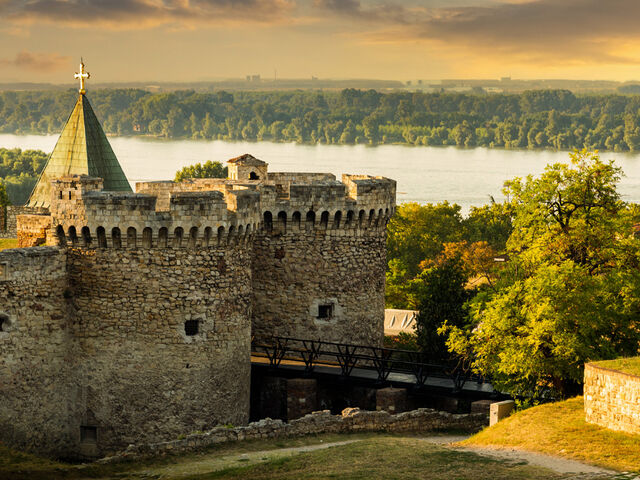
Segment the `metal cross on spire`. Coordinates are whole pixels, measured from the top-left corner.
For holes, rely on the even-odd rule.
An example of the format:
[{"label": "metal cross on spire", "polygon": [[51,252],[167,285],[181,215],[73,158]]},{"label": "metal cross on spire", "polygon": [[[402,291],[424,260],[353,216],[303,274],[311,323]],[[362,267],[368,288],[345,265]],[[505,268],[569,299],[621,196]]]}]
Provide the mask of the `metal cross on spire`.
[{"label": "metal cross on spire", "polygon": [[74,76],[74,78],[79,79],[80,81],[80,86],[79,93],[83,96],[86,92],[85,87],[85,79],[86,79],[90,78],[90,74],[87,72],[85,70],[83,59],[81,58],[80,68],[80,72],[76,72]]}]

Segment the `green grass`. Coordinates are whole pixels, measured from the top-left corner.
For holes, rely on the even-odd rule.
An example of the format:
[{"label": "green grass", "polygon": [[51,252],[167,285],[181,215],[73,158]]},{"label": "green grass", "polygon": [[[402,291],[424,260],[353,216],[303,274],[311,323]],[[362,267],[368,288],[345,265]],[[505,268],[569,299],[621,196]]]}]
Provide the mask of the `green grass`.
[{"label": "green grass", "polygon": [[513,447],[535,452],[561,456],[620,471],[640,472],[640,435],[636,435],[614,432],[598,426],[586,423],[582,396],[565,401],[542,405],[521,411],[491,427],[486,428],[460,444],[468,446],[484,446]]},{"label": "green grass", "polygon": [[[240,480],[275,479],[306,480],[317,479],[414,479],[451,480],[460,479],[489,480],[526,479],[555,480],[562,477],[547,470],[518,463],[494,459],[431,444],[418,437],[368,434],[370,435],[325,435],[300,439],[245,442],[230,444],[187,455],[177,455],[121,464],[77,466],[41,459],[28,454],[22,454],[0,446],[0,478],[16,480],[107,479],[138,479],[161,478],[165,480],[177,480],[236,479]],[[325,443],[352,441],[352,443],[306,452],[283,452],[278,449]]]},{"label": "green grass", "polygon": [[619,371],[633,375],[640,376],[640,357],[631,357],[627,358],[618,358],[620,359],[593,362],[593,364],[600,367]]},{"label": "green grass", "polygon": [[17,248],[18,244],[18,243],[17,239],[0,239],[0,250],[15,248]]},{"label": "green grass", "polygon": [[349,480],[392,479],[402,480],[415,479],[445,480],[466,479],[482,480],[557,479],[562,477],[547,470],[516,463],[498,460],[467,452],[458,451],[434,445],[417,438],[380,435],[372,438],[349,444],[283,458],[269,460],[257,465],[232,467],[217,471],[185,476],[184,479],[193,480],[223,479],[230,480],[298,480],[333,479]]}]

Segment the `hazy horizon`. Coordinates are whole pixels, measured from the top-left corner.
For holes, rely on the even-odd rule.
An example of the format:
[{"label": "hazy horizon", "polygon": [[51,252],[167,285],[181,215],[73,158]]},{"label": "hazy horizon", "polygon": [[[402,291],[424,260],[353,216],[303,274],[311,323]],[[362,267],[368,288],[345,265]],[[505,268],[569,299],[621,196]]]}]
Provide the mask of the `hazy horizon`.
[{"label": "hazy horizon", "polygon": [[410,80],[415,79],[496,79],[508,76],[519,79],[549,79],[631,81],[640,78],[640,37],[635,20],[640,12],[640,3],[628,0],[394,0],[114,0],[0,0],[0,82],[69,83],[82,55],[96,83],[167,81],[172,82],[193,82],[240,78],[256,73],[265,78],[290,78]]}]

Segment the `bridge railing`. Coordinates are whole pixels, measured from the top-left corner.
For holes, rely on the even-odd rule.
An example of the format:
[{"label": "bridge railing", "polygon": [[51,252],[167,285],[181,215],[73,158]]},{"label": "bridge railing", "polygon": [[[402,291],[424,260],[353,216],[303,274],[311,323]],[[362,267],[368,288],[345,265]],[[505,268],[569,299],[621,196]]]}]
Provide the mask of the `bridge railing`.
[{"label": "bridge railing", "polygon": [[422,352],[316,340],[274,336],[265,340],[252,342],[252,352],[267,358],[271,367],[276,368],[280,367],[283,361],[303,362],[305,373],[311,374],[318,365],[339,367],[343,377],[350,377],[355,369],[371,370],[377,372],[377,383],[387,383],[390,373],[398,373],[413,376],[416,388],[424,387],[427,379],[434,378],[452,380],[454,391],[460,391],[468,380],[483,384],[485,379],[474,374],[460,364],[437,364],[426,362]]}]

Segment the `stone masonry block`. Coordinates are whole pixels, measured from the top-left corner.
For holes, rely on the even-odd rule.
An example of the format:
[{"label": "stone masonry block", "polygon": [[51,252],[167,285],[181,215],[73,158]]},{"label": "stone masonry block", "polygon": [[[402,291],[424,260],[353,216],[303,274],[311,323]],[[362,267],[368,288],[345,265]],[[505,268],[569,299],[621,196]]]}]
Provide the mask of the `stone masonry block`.
[{"label": "stone masonry block", "polygon": [[498,402],[491,404],[490,409],[490,424],[491,426],[497,423],[501,420],[509,416],[512,412],[515,406],[515,402],[512,400],[505,400],[507,401]]}]

